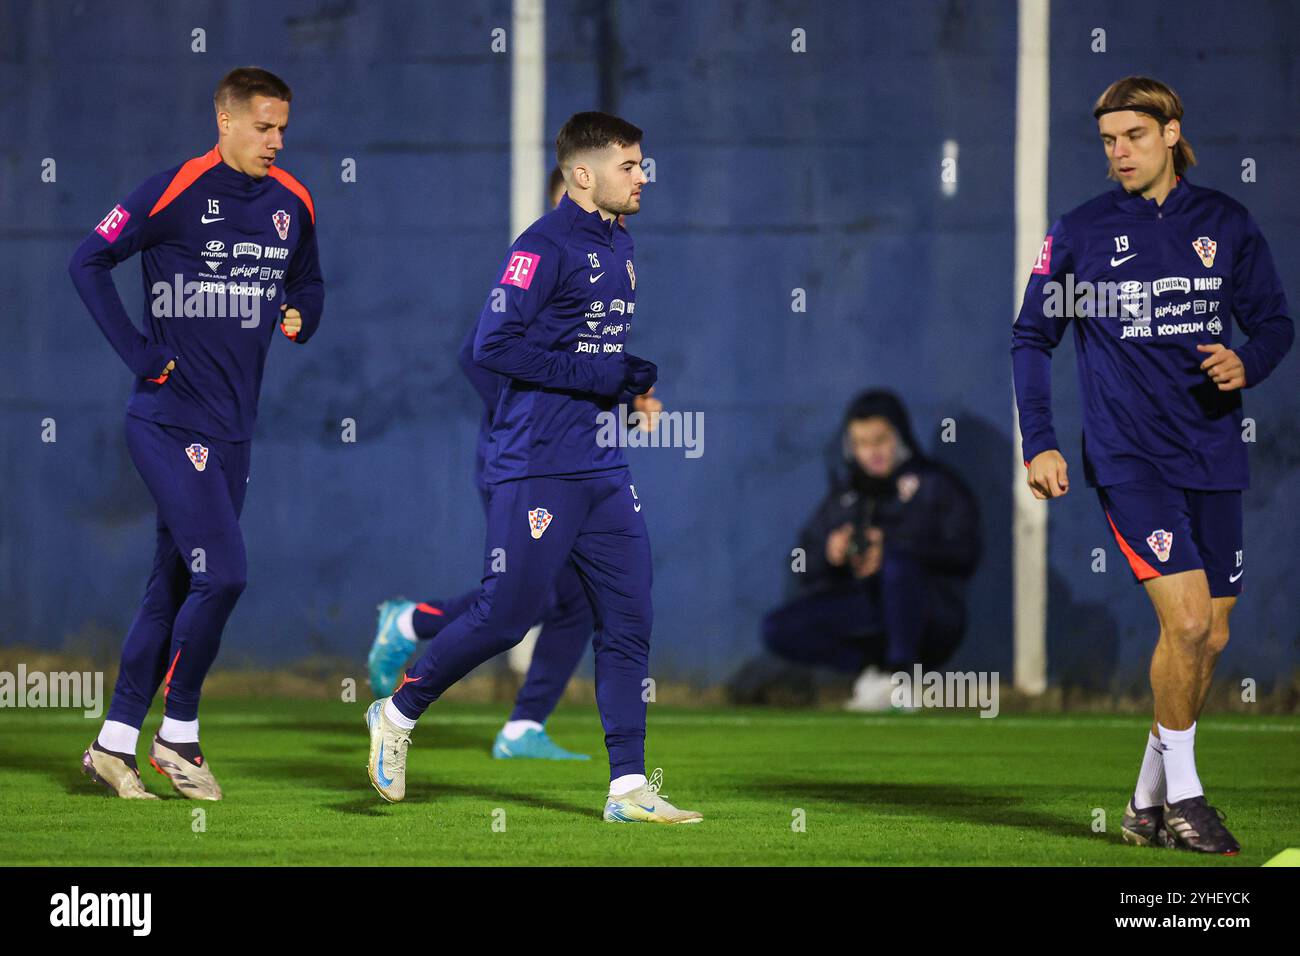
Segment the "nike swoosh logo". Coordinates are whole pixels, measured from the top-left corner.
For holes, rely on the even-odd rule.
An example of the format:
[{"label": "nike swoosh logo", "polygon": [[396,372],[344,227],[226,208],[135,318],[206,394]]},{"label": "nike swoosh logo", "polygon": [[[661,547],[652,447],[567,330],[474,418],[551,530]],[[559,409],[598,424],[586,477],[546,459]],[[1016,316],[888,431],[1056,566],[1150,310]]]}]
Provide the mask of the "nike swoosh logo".
[{"label": "nike swoosh logo", "polygon": [[641,804],[637,804],[640,808],[650,813],[655,813],[655,806],[646,806]]},{"label": "nike swoosh logo", "polygon": [[384,751],[381,743],[381,750],[377,770],[377,778],[383,788],[392,785],[392,778],[386,776],[384,772]]},{"label": "nike swoosh logo", "polygon": [[597,281],[602,277],[604,273],[603,272],[593,277],[589,277],[589,283],[593,284]]},{"label": "nike swoosh logo", "polygon": [[1119,259],[1112,257],[1109,264],[1113,267],[1116,267],[1128,261],[1136,256],[1138,254],[1134,253]]},{"label": "nike swoosh logo", "polygon": [[206,224],[212,223],[214,222],[223,221],[225,217],[220,217],[210,218],[204,214],[201,218],[201,223]]},{"label": "nike swoosh logo", "polygon": [[1244,573],[1244,569],[1238,572],[1234,575],[1230,575],[1229,579],[1230,583],[1235,583]]}]

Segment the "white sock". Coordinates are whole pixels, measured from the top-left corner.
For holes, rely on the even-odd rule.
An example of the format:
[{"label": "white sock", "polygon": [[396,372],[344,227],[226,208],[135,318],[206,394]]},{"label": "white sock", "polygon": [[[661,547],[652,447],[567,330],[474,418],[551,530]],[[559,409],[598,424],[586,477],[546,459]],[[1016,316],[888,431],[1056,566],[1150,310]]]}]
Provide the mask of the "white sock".
[{"label": "white sock", "polygon": [[199,743],[199,721],[195,719],[190,721],[182,721],[164,716],[163,722],[158,735],[163,740],[175,743]]},{"label": "white sock", "polygon": [[127,724],[107,719],[102,726],[98,738],[98,742],[102,748],[114,752],[135,755],[137,748],[140,729]]},{"label": "white sock", "polygon": [[513,741],[519,739],[527,730],[542,730],[542,724],[531,720],[510,720],[504,725],[502,733],[509,740]]},{"label": "white sock", "polygon": [[1143,809],[1162,805],[1166,796],[1166,781],[1161,740],[1150,732],[1144,754],[1134,796],[1134,809]]},{"label": "white sock", "polygon": [[404,637],[412,641],[417,640],[417,636],[413,628],[413,617],[416,605],[412,604],[399,614],[396,624],[400,634]]},{"label": "white sock", "polygon": [[408,718],[397,709],[390,697],[384,707],[384,713],[391,722],[398,727],[404,730],[412,730],[416,724],[416,721]]},{"label": "white sock", "polygon": [[609,792],[611,796],[620,796],[646,785],[647,779],[644,774],[626,774],[611,780]]},{"label": "white sock", "polygon": [[1194,752],[1195,727],[1195,722],[1187,730],[1172,730],[1157,724],[1163,751],[1163,761],[1166,779],[1166,803],[1172,804],[1204,793],[1196,771]]}]

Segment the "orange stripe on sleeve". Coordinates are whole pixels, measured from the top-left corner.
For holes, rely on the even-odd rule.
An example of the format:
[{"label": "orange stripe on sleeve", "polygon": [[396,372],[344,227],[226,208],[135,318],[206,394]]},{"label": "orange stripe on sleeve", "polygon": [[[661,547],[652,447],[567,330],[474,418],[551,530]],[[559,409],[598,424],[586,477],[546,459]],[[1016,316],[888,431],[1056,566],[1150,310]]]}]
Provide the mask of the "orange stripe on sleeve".
[{"label": "orange stripe on sleeve", "polygon": [[310,193],[295,177],[276,166],[270,166],[268,174],[282,184],[301,200],[306,207],[313,224],[315,223],[314,206]]},{"label": "orange stripe on sleeve", "polygon": [[183,164],[149,213],[150,218],[160,212],[198,179],[201,175],[222,161],[218,149],[215,145],[208,153],[190,160]]}]

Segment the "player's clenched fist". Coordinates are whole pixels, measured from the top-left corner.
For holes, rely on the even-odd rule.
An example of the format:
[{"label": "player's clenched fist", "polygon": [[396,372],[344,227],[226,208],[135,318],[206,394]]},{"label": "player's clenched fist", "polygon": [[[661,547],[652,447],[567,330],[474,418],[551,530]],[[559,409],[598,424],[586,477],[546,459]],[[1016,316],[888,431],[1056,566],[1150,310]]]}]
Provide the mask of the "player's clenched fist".
[{"label": "player's clenched fist", "polygon": [[302,317],[300,312],[296,309],[288,307],[287,304],[281,304],[281,309],[282,315],[281,328],[284,334],[290,338],[295,338],[302,328]]},{"label": "player's clenched fist", "polygon": [[1244,388],[1247,383],[1243,364],[1235,352],[1218,343],[1197,345],[1197,350],[1210,355],[1199,366],[1217,384],[1219,391],[1228,391]]},{"label": "player's clenched fist", "polygon": [[1050,449],[1036,455],[1029,464],[1027,482],[1035,498],[1048,499],[1065,495],[1069,489],[1066,460],[1056,449]]},{"label": "player's clenched fist", "polygon": [[657,426],[658,417],[663,408],[662,402],[654,396],[654,386],[643,394],[635,396],[633,400],[634,411],[642,413],[639,427],[648,432],[654,432]]}]

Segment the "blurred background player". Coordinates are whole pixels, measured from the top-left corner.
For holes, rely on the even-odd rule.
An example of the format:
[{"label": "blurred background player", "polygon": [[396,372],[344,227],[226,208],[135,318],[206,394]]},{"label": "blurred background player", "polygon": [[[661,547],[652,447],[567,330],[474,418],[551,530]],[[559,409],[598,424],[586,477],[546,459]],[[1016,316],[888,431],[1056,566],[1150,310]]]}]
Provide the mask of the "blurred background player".
[{"label": "blurred background player", "polygon": [[[1075,330],[1083,420],[1085,478],[1097,490],[1106,523],[1154,607],[1161,628],[1149,671],[1156,709],[1135,791],[1122,820],[1123,839],[1143,845],[1155,843],[1215,854],[1235,854],[1240,847],[1204,795],[1193,755],[1196,728],[1244,575],[1241,491],[1249,485],[1246,446],[1242,439],[1242,388],[1259,384],[1277,366],[1292,344],[1294,329],[1266,241],[1244,206],[1222,193],[1193,185],[1183,177],[1196,158],[1182,133],[1183,103],[1172,89],[1155,79],[1131,76],[1110,85],[1093,106],[1115,188],[1066,213],[1051,228],[1034,267],[1013,332],[1014,377],[1029,487],[1038,499],[1067,495],[1070,484],[1051,416],[1051,356],[1072,315],[1054,306],[1069,277],[1075,283],[1142,283],[1141,290],[1078,310]],[[1249,338],[1233,349],[1232,316]]]},{"label": "blurred background player", "polygon": [[798,596],[765,615],[762,633],[763,644],[772,653],[788,661],[859,673],[847,710],[874,711],[891,709],[892,672],[911,671],[916,662],[931,670],[949,658],[965,633],[965,585],[977,566],[981,546],[977,503],[965,483],[948,468],[927,458],[916,443],[904,405],[892,392],[877,390],[858,394],[845,411],[830,488],[797,542],[806,557],[806,570],[794,575]]},{"label": "blurred background player", "polygon": [[[535,637],[525,679],[517,694],[513,713],[497,735],[491,753],[497,759],[527,758],[560,760],[589,759],[589,755],[570,752],[554,742],[543,726],[561,698],[593,634],[594,620],[588,600],[572,561],[562,568],[539,622],[528,632]],[[448,624],[472,605],[480,590],[476,587],[450,599],[413,602],[401,598],[381,602],[376,631],[368,657],[370,685],[376,698],[391,695],[418,641],[432,639]],[[461,369],[484,402],[485,409],[480,423],[474,481],[486,510],[487,493],[482,471],[501,377],[474,362],[472,353],[477,321],[471,327],[457,357]],[[656,414],[663,408],[652,388],[641,396],[625,392],[618,401],[644,413],[640,425],[653,432]],[[547,185],[551,209],[558,206],[566,191],[562,170],[553,168]],[[625,217],[620,215],[617,222],[623,226]]]},{"label": "blurred background player", "polygon": [[540,615],[563,567],[573,561],[596,618],[595,656],[596,696],[610,762],[610,783],[602,818],[607,822],[694,823],[703,816],[673,807],[645,777],[646,686],[651,625],[651,556],[645,520],[620,444],[598,441],[602,418],[625,390],[643,394],[656,382],[656,366],[625,351],[636,286],[632,239],[615,218],[639,211],[641,189],[648,179],[641,167],[640,129],[605,113],[587,112],[571,116],[557,136],[556,154],[568,188],[558,207],[528,228],[512,245],[502,276],[480,315],[472,353],[474,362],[501,376],[484,469],[488,493],[483,587],[474,603],[433,640],[390,698],[376,699],[366,711],[370,737],[369,778],[382,797],[392,803],[405,797],[405,763],[412,729],[420,716],[450,686],[482,662],[518,643]]},{"label": "blurred background player", "polygon": [[[262,311],[280,317],[283,334],[303,345],[320,322],[324,296],[318,262],[312,198],[297,180],[274,165],[284,144],[292,91],[281,79],[263,69],[239,68],[222,78],[214,97],[219,143],[207,153],[149,179],[107,215],[75,252],[69,270],[79,294],[111,345],[136,377],[125,420],[128,452],[157,505],[156,552],[146,592],[125,640],[113,699],[100,733],[83,755],[83,771],[124,798],[152,798],[140,781],[135,756],[141,726],[160,683],[164,685],[164,719],[150,749],[150,762],[186,798],[218,800],[222,793],[200,749],[198,707],[203,680],[217,654],[223,629],[246,583],[246,559],[239,517],[244,501],[261,378],[276,322],[259,318]],[[147,290],[143,335],[130,321],[112,281],[111,269],[139,251]],[[158,308],[174,293],[178,301],[171,308]],[[208,312],[218,298],[232,305]]]}]

